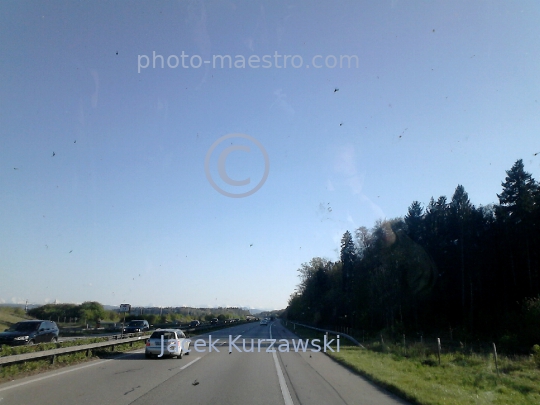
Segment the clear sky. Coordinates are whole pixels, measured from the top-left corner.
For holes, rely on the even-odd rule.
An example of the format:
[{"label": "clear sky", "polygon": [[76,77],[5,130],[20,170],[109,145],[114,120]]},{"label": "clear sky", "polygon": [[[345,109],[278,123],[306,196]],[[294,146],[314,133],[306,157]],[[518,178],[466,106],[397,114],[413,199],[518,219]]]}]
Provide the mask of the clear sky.
[{"label": "clear sky", "polygon": [[[377,219],[403,216],[414,199],[426,205],[431,197],[450,196],[461,183],[476,206],[495,203],[506,171],[521,157],[532,176],[540,180],[540,175],[540,100],[540,3],[536,1],[230,1],[122,2],[2,1],[0,14],[0,302],[81,302],[93,299],[108,305],[197,306],[239,306],[283,309],[298,282],[297,269],[316,255],[337,261],[341,236],[361,226],[372,227]],[[218,192],[206,178],[205,159],[214,142],[228,134],[245,134],[260,143],[268,155],[268,177],[259,190],[244,198],[230,198]],[[230,194],[247,193],[264,178],[265,156],[252,140],[236,136],[220,142],[209,156],[208,170],[216,185]],[[235,181],[250,179],[249,185],[229,185],[220,176],[220,155],[226,175]],[[215,55],[230,55],[235,66],[214,65]],[[351,66],[338,65],[342,55],[351,56]]]}]

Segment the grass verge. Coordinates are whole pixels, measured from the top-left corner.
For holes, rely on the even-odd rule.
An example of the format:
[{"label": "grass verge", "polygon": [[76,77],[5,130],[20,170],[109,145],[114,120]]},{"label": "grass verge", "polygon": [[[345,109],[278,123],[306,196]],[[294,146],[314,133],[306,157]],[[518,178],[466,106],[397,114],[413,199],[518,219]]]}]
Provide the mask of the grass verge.
[{"label": "grass verge", "polygon": [[31,317],[27,316],[22,308],[18,308],[7,306],[2,306],[0,309],[0,333],[14,324],[21,321],[32,319]]},{"label": "grass verge", "polygon": [[[367,349],[342,345],[340,352],[326,353],[335,360],[412,403],[426,405],[499,404],[525,405],[540,404],[540,370],[531,357],[498,357],[499,376],[497,373],[493,357],[486,354],[467,354],[459,352],[445,353],[441,355],[441,365],[437,357],[419,344],[408,346],[406,352],[402,346],[389,344],[381,347],[380,343],[372,343]],[[304,338],[321,337],[323,333],[300,327],[296,327],[295,333]]]}]

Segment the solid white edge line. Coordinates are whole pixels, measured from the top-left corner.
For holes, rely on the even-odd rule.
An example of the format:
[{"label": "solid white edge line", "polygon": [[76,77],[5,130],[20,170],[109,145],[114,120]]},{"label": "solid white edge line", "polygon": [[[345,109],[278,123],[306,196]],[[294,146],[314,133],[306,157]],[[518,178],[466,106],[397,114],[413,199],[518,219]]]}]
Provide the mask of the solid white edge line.
[{"label": "solid white edge line", "polygon": [[[277,357],[276,352],[272,353],[277,373],[278,379],[280,386],[285,405],[294,405],[293,401],[286,383],[282,370]],[[272,323],[269,330],[270,334],[270,339],[272,339],[272,330],[271,332]]]}]

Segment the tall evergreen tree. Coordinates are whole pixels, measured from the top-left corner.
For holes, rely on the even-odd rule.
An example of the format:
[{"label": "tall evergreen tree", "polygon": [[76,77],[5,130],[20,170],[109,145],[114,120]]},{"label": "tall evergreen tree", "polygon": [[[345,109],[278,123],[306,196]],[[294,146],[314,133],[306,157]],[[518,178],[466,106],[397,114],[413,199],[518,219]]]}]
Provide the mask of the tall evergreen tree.
[{"label": "tall evergreen tree", "polygon": [[356,250],[352,236],[349,231],[346,231],[341,240],[341,244],[340,257],[342,265],[342,287],[344,294],[344,308],[339,312],[343,312],[348,324],[350,322],[352,311],[352,293],[355,289],[354,287],[356,283],[354,271],[355,264],[357,259]]},{"label": "tall evergreen tree", "polygon": [[425,216],[427,232],[433,236],[441,236],[444,234],[445,230],[446,221],[448,213],[448,205],[446,196],[441,196],[435,201],[432,197],[427,207]]},{"label": "tall evergreen tree", "polygon": [[502,183],[503,190],[501,194],[497,194],[499,201],[500,213],[505,221],[509,221],[514,224],[518,224],[527,218],[528,214],[532,212],[535,206],[535,198],[538,191],[538,186],[532,177],[532,175],[524,170],[524,165],[522,159],[518,159],[510,170],[506,171],[507,175],[505,182]]},{"label": "tall evergreen tree", "polygon": [[408,209],[408,211],[404,219],[407,226],[408,233],[412,240],[420,243],[423,235],[423,219],[424,217],[423,212],[423,208],[420,202],[414,201]]},{"label": "tall evergreen tree", "polygon": [[520,290],[527,291],[530,296],[539,292],[538,261],[535,257],[538,244],[537,229],[534,222],[538,185],[529,173],[525,171],[523,161],[519,158],[510,170],[506,171],[507,176],[502,185],[503,189],[502,193],[497,195],[499,199],[498,218],[503,224],[514,284],[515,295],[520,295]]},{"label": "tall evergreen tree", "polygon": [[461,278],[461,304],[463,315],[465,317],[466,295],[465,257],[465,232],[466,223],[470,218],[474,208],[470,202],[467,193],[462,185],[458,185],[456,189],[449,205],[451,225],[453,229],[452,239],[457,242],[457,246],[459,247],[459,258]]},{"label": "tall evergreen tree", "polygon": [[341,240],[341,244],[340,257],[343,267],[342,266],[343,280],[343,287],[345,291],[350,291],[354,280],[353,281],[354,276],[353,274],[354,264],[356,261],[356,250],[352,236],[349,231],[346,231],[343,236]]}]

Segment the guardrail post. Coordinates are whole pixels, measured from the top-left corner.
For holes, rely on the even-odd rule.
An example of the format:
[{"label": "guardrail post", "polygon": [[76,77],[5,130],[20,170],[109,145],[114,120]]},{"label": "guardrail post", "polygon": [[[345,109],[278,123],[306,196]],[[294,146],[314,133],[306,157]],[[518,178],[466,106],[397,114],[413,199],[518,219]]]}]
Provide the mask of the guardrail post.
[{"label": "guardrail post", "polygon": [[52,355],[50,360],[50,364],[52,365],[54,364],[56,359],[56,355]]}]

